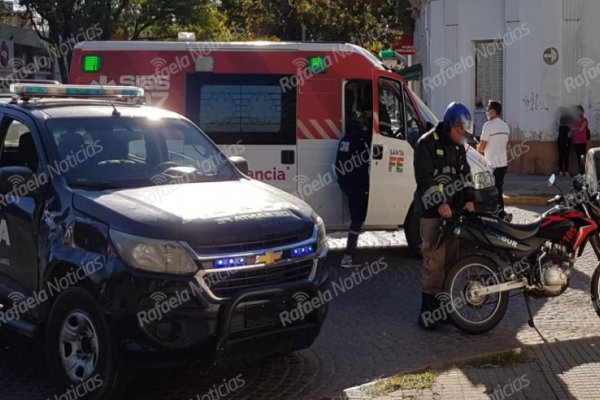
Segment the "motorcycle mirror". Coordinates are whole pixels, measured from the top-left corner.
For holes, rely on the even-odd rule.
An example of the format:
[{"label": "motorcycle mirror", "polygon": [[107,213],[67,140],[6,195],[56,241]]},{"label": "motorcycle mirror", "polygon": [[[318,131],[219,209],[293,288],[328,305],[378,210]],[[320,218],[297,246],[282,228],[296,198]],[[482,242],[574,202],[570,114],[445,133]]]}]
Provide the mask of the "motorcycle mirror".
[{"label": "motorcycle mirror", "polygon": [[554,185],[556,180],[556,176],[557,175],[553,174],[548,178],[548,187],[550,187]]}]

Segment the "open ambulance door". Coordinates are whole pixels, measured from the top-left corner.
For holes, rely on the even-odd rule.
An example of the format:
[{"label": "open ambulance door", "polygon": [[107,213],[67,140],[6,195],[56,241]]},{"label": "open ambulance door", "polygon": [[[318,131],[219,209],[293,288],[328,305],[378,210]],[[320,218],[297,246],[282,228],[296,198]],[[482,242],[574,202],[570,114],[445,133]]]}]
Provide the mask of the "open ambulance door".
[{"label": "open ambulance door", "polygon": [[416,186],[414,179],[413,158],[413,149],[410,143],[414,130],[410,127],[411,122],[407,115],[405,104],[406,97],[402,84],[398,81],[375,74],[373,84],[373,137],[371,147],[370,186],[368,210],[364,227],[371,229],[394,229],[403,224],[404,220],[412,201]]}]

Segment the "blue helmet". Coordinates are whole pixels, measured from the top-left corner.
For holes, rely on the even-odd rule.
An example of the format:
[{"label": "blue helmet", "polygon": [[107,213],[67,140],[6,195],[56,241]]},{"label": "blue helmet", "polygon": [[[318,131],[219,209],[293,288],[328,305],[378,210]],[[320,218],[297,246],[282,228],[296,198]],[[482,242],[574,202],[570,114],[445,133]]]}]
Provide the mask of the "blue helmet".
[{"label": "blue helmet", "polygon": [[473,133],[472,116],[467,106],[459,102],[453,102],[448,105],[443,118],[445,124],[450,127],[454,126],[455,124],[459,124],[463,126],[465,130],[469,133]]}]

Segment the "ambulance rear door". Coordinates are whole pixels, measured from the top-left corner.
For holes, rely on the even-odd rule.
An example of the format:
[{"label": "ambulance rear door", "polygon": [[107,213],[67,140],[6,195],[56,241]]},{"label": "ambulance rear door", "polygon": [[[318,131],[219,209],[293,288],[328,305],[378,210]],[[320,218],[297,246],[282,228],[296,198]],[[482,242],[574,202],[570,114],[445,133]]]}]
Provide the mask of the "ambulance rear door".
[{"label": "ambulance rear door", "polygon": [[412,113],[407,113],[405,102],[406,96],[402,85],[399,81],[382,76],[376,75],[373,84],[373,127],[374,133],[371,148],[370,187],[369,198],[369,204],[365,226],[370,229],[394,229],[403,224],[406,215],[411,204],[416,186],[414,180],[413,157],[413,148],[411,144],[417,140],[421,131],[418,126],[419,122]]},{"label": "ambulance rear door", "polygon": [[210,72],[199,72],[186,75],[186,115],[191,119],[218,144],[227,156],[240,155],[248,161],[250,176],[291,193],[296,193],[297,186],[296,90],[286,90],[280,83],[285,76],[277,74],[218,74]]}]

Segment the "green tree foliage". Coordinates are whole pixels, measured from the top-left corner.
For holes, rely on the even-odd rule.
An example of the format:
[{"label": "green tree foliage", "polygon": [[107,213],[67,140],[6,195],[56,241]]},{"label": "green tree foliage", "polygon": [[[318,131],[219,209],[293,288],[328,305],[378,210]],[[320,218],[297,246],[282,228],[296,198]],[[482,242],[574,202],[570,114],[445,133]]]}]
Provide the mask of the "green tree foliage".
[{"label": "green tree foliage", "polygon": [[267,1],[262,0],[221,0],[221,7],[227,16],[229,23],[237,22],[245,26],[244,39],[269,39],[295,41],[303,40],[326,41],[341,41],[355,43],[376,51],[393,43],[399,39],[403,28],[401,24],[402,19],[409,11],[407,1],[399,0],[278,0]]},{"label": "green tree foliage", "polygon": [[174,40],[180,31],[194,31],[198,40],[255,40],[259,39],[286,40],[341,41],[355,43],[375,51],[394,43],[401,35],[406,15],[410,13],[408,0],[170,0],[21,0],[21,4],[25,9],[23,16],[58,58],[62,78],[66,81],[74,44],[82,40]]},{"label": "green tree foliage", "polygon": [[49,48],[57,57],[62,78],[66,81],[74,44],[82,40],[108,40],[175,39],[178,31],[194,31],[199,39],[214,39],[227,40],[231,38],[230,30],[226,26],[224,14],[213,0],[21,0],[21,5],[25,8],[24,17],[28,19],[40,38],[47,42]]}]

